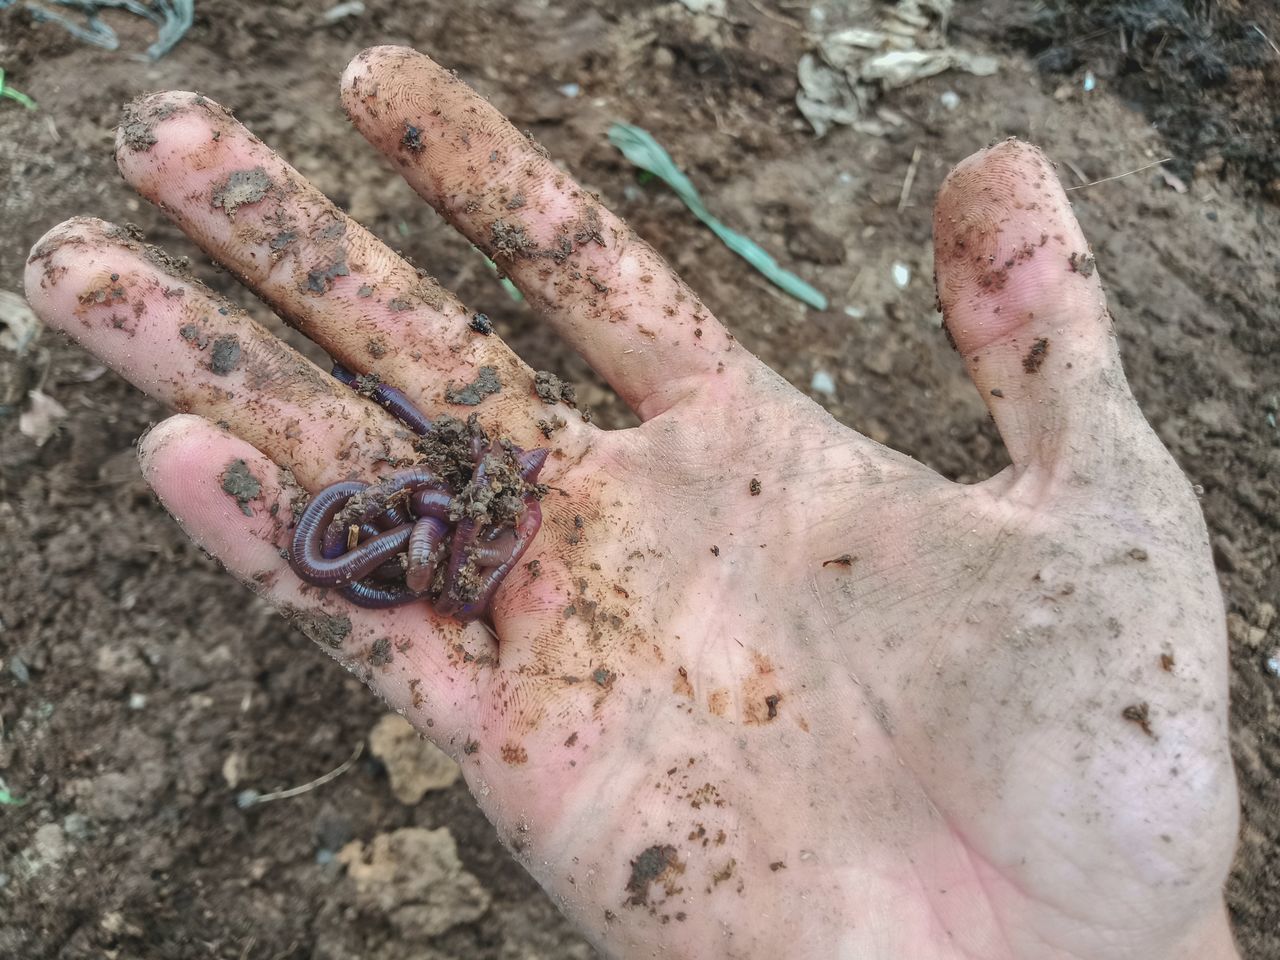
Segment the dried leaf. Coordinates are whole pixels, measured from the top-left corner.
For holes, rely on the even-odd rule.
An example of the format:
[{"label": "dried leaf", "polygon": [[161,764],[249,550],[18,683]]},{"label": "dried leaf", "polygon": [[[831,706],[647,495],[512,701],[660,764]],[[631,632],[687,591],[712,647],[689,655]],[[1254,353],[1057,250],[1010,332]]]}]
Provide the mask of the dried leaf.
[{"label": "dried leaf", "polygon": [[33,439],[37,446],[43,446],[57,430],[60,421],[66,417],[67,411],[58,401],[37,389],[33,389],[28,393],[29,406],[19,416],[19,429],[22,434]]}]

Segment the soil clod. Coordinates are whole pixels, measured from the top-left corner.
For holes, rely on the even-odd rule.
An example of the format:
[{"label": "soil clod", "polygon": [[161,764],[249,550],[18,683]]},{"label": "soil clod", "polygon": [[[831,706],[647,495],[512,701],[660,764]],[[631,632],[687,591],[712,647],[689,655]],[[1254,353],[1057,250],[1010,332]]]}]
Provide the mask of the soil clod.
[{"label": "soil clod", "polygon": [[238,339],[233,335],[225,335],[216,339],[213,343],[208,366],[212,373],[221,376],[225,376],[232,372],[238,365],[242,355],[242,350]]},{"label": "soil clod", "polygon": [[242,459],[236,459],[228,465],[223,475],[221,487],[224,492],[235,498],[242,512],[247,516],[254,515],[248,503],[261,495],[261,483],[250,471],[246,462]]},{"label": "soil clod", "polygon": [[1023,358],[1022,365],[1025,372],[1031,374],[1038,372],[1047,356],[1049,348],[1049,340],[1045,338],[1038,338]]},{"label": "soil clod", "polygon": [[1084,277],[1090,277],[1095,273],[1096,265],[1096,261],[1093,255],[1087,253],[1083,254],[1073,252],[1069,258],[1069,262],[1072,272],[1077,273]]},{"label": "soil clod", "polygon": [[480,367],[476,379],[469,384],[456,388],[451,380],[445,391],[445,401],[455,405],[476,406],[487,396],[500,392],[501,384],[498,378],[496,368],[487,365]]},{"label": "soil clod", "polygon": [[406,121],[404,125],[404,132],[400,141],[401,145],[414,153],[420,153],[426,148],[422,138],[421,130],[410,122]]},{"label": "soil clod", "polygon": [[258,166],[248,170],[235,171],[215,187],[211,197],[212,207],[221,208],[231,220],[240,207],[260,202],[274,185],[263,167]]},{"label": "soil clod", "polygon": [[571,407],[576,406],[576,391],[572,384],[567,383],[554,374],[547,371],[536,371],[534,387],[537,395],[544,403],[553,404],[562,402]]},{"label": "soil clod", "polygon": [[1156,739],[1150,720],[1150,708],[1147,701],[1125,707],[1122,712],[1122,717],[1126,720],[1135,724],[1149,737]]},{"label": "soil clod", "polygon": [[650,887],[656,882],[683,872],[684,868],[678,859],[677,850],[673,845],[652,845],[631,861],[631,872],[625,889],[630,895],[625,902],[624,906],[647,906]]}]

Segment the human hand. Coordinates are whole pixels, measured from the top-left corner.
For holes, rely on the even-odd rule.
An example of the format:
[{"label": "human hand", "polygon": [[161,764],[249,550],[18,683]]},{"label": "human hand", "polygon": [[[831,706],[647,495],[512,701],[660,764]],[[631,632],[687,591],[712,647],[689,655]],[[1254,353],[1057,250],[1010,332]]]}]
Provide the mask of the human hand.
[{"label": "human hand", "polygon": [[1158,958],[1233,956],[1220,894],[1235,840],[1236,798],[1226,734],[1226,646],[1221,604],[1197,500],[1130,397],[1089,250],[1045,157],[1024,144],[1002,143],[963,163],[944,185],[935,220],[939,291],[948,330],[999,426],[1014,465],[982,485],[960,486],[842,426],[745,351],[650,249],[452,75],[410,50],[374,48],[347,67],[342,98],[354,122],[436,209],[512,277],[553,327],[608,380],[645,423],[609,433],[536,396],[533,373],[496,338],[472,331],[465,308],[340,212],[214,103],[189,93],[158,94],[132,107],[121,129],[117,156],[125,178],[288,320],[349,369],[376,372],[431,413],[453,411],[444,394],[491,366],[502,388],[474,408],[491,434],[550,449],[543,529],[493,602],[492,629],[437,619],[425,604],[373,612],[299,582],[283,557],[296,493],[378,473],[413,450],[401,425],[118,229],[91,219],[63,223],[35,246],[26,285],[35,309],[149,393],[180,409],[140,443],[144,474],[185,530],[452,755],[507,845],[596,944],[618,957]]}]

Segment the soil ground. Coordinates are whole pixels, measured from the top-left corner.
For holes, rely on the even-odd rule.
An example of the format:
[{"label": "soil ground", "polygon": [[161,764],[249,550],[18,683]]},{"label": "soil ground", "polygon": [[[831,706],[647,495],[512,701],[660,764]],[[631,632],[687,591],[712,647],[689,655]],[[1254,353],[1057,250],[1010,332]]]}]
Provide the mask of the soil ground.
[{"label": "soil ground", "polygon": [[[121,185],[111,155],[120,104],[161,87],[198,89],[223,103],[338,202],[489,317],[535,367],[560,371],[610,427],[631,419],[593,375],[493,281],[482,261],[427,210],[344,121],[335,96],[338,71],[363,46],[394,41],[420,47],[459,71],[660,248],[741,339],[805,391],[824,372],[835,390],[814,395],[840,419],[962,481],[980,480],[1004,465],[994,428],[938,327],[931,284],[930,201],[949,166],[993,139],[1016,134],[1043,144],[1072,186],[1124,173],[1178,151],[1184,194],[1155,169],[1072,193],[1108,284],[1132,387],[1153,425],[1202,492],[1231,623],[1232,733],[1246,819],[1228,901],[1247,957],[1280,958],[1280,679],[1265,666],[1277,653],[1278,537],[1280,289],[1277,278],[1280,220],[1267,198],[1270,168],[1213,154],[1177,117],[1211,117],[1223,142],[1261,136],[1273,158],[1280,148],[1249,120],[1280,101],[1279,56],[1215,79],[1212,93],[1134,74],[1116,50],[1081,32],[1055,42],[1014,29],[1045,4],[959,2],[953,42],[1001,56],[996,78],[944,75],[891,94],[886,101],[906,122],[885,139],[839,130],[817,141],[794,109],[795,69],[805,38],[788,20],[811,4],[731,1],[732,22],[692,19],[681,5],[638,0],[366,1],[366,12],[328,25],[320,18],[329,3],[200,1],[195,26],[169,57],[153,64],[85,47],[14,7],[0,16],[0,67],[41,106],[34,114],[0,99],[0,288],[17,292],[27,248],[49,225],[77,213],[136,223],[175,254],[196,254],[178,231]],[[241,811],[235,795],[301,785],[344,762],[382,716],[381,704],[186,541],[138,476],[132,445],[165,412],[72,345],[47,333],[24,358],[0,349],[0,404],[38,385],[68,410],[60,431],[42,447],[18,431],[16,409],[0,408],[0,778],[21,805],[0,805],[0,955],[17,957],[312,958],[587,958],[593,955],[501,847],[460,783],[405,804],[368,750],[342,777],[303,795]],[[403,939],[381,910],[364,911],[336,851],[400,827],[444,828],[481,891],[429,939]],[[603,136],[614,118],[647,127],[691,175],[714,211],[833,296],[831,309],[817,314],[777,293],[695,222],[661,184],[640,181]],[[1280,19],[1268,1],[1220,3],[1218,17],[1280,37]],[[198,273],[263,315],[226,275],[195,259]],[[1181,97],[1194,111],[1156,116],[1163,134],[1139,111]],[[120,20],[126,49],[149,43],[137,25]],[[901,204],[905,174],[918,149],[915,187]],[[1100,80],[1092,94],[1080,82],[1090,68]],[[894,281],[895,263],[911,272],[904,289]],[[1000,43],[1012,36],[1039,58]],[[1044,50],[1070,48],[1048,65]]]}]

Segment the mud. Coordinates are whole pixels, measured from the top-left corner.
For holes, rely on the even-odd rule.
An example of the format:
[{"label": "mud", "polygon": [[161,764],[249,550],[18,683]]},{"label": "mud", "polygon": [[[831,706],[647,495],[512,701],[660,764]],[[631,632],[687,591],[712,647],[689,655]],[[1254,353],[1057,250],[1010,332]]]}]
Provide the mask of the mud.
[{"label": "mud", "polygon": [[[1150,70],[1111,71],[1125,56],[1109,20],[1037,35],[1087,54],[1065,73],[1044,70],[1021,49],[999,50],[1018,18],[1050,7],[1030,2],[956,3],[955,42],[1001,53],[1001,74],[991,80],[945,74],[885,98],[904,120],[882,139],[841,130],[814,141],[792,106],[802,38],[743,3],[710,31],[655,29],[654,2],[365,2],[366,14],[322,25],[312,3],[274,4],[212,4],[170,56],[151,66],[72,42],[53,26],[34,27],[19,5],[0,13],[0,58],[10,83],[37,99],[35,114],[0,99],[0,288],[17,291],[29,246],[58,219],[86,214],[142,225],[150,239],[241,308],[264,318],[265,309],[120,182],[111,153],[121,105],[152,89],[201,89],[227,106],[339,204],[491,319],[533,369],[553,370],[579,388],[568,397],[547,374],[537,395],[549,403],[581,401],[609,429],[635,423],[614,394],[538,320],[530,304],[512,301],[477,256],[352,132],[337,103],[337,73],[361,47],[395,40],[432,52],[526,128],[678,269],[742,343],[845,422],[963,483],[984,479],[1008,463],[983,405],[938,327],[931,288],[930,200],[950,165],[993,140],[1017,134],[1043,144],[1062,174],[1105,276],[1127,373],[1147,417],[1200,490],[1229,615],[1233,745],[1244,805],[1242,843],[1229,888],[1230,912],[1246,958],[1280,956],[1280,805],[1276,805],[1280,682],[1265,666],[1280,644],[1273,604],[1280,593],[1275,355],[1280,354],[1277,209],[1263,201],[1278,151],[1237,118],[1275,118],[1275,66],[1238,65],[1206,91],[1178,76],[1173,35],[1156,65],[1157,97],[1198,111],[1160,118]],[[0,420],[0,778],[23,803],[0,812],[0,954],[33,958],[445,956],[587,960],[595,955],[500,844],[460,782],[405,807],[375,758],[362,758],[341,779],[289,800],[240,811],[235,793],[300,785],[344,763],[386,711],[360,684],[311,647],[342,648],[352,624],[309,609],[282,621],[183,536],[140,480],[133,443],[164,412],[71,344],[45,333],[27,356],[0,351],[0,382],[37,383],[69,411],[59,432],[41,448],[17,431],[17,413]],[[336,851],[395,830],[443,827],[457,839],[458,857],[492,899],[487,909],[427,938],[403,932],[376,910],[352,911],[358,895]],[[616,118],[648,128],[694,181],[712,211],[832,297],[830,311],[810,312],[774,291],[701,227],[663,185],[640,178],[604,138]],[[63,828],[72,854],[34,878],[11,867],[41,829]],[[1213,35],[1244,37],[1251,22],[1280,37],[1274,4],[1220,4]],[[99,818],[73,783],[111,776],[135,788],[115,819]],[[469,443],[469,427],[454,419],[424,454],[446,472]],[[1183,195],[1153,169],[1093,188],[1082,186],[1176,153]],[[147,788],[125,735],[146,737],[163,789]],[[666,858],[660,841],[634,880],[652,902]],[[323,293],[346,263],[306,264]],[[1148,67],[1161,37],[1128,28]],[[268,316],[270,329],[325,363],[291,328]],[[899,209],[904,175],[920,148],[914,193]],[[843,556],[819,576],[849,577],[857,558]],[[811,391],[815,372],[831,375],[834,393]],[[898,260],[912,268],[905,290],[891,279]],[[1111,719],[1124,735],[1145,735],[1117,712]],[[1100,89],[1084,97],[1083,72],[1093,67]],[[127,137],[147,150],[144,117]],[[557,87],[572,81],[584,92],[569,99]],[[561,422],[548,408],[546,434]]]},{"label": "mud", "polygon": [[235,498],[242,512],[247,516],[253,516],[253,510],[249,505],[250,501],[257,499],[261,494],[261,483],[250,471],[246,462],[242,459],[237,459],[228,465],[223,475],[221,487],[224,492]]},{"label": "mud", "polygon": [[546,404],[564,403],[571,407],[576,405],[577,398],[575,387],[554,374],[544,370],[540,370],[535,373],[535,382],[534,386],[536,394]]},{"label": "mud", "polygon": [[445,396],[446,402],[454,405],[475,406],[479,404],[487,397],[501,391],[501,384],[498,378],[496,368],[486,365],[479,367],[475,381],[460,387],[450,383],[446,389]]},{"label": "mud", "polygon": [[631,872],[625,888],[630,895],[626,901],[626,906],[648,906],[651,886],[665,878],[682,870],[675,846],[669,845],[651,845],[631,862]]},{"label": "mud", "polygon": [[215,188],[211,196],[211,203],[214,208],[221,208],[230,219],[234,219],[236,211],[241,207],[260,202],[274,186],[265,169],[259,166],[249,170],[237,171],[231,174]]},{"label": "mud", "polygon": [[238,338],[232,335],[225,335],[214,340],[209,357],[209,369],[216,375],[225,376],[235,370],[241,359],[242,351]]}]

